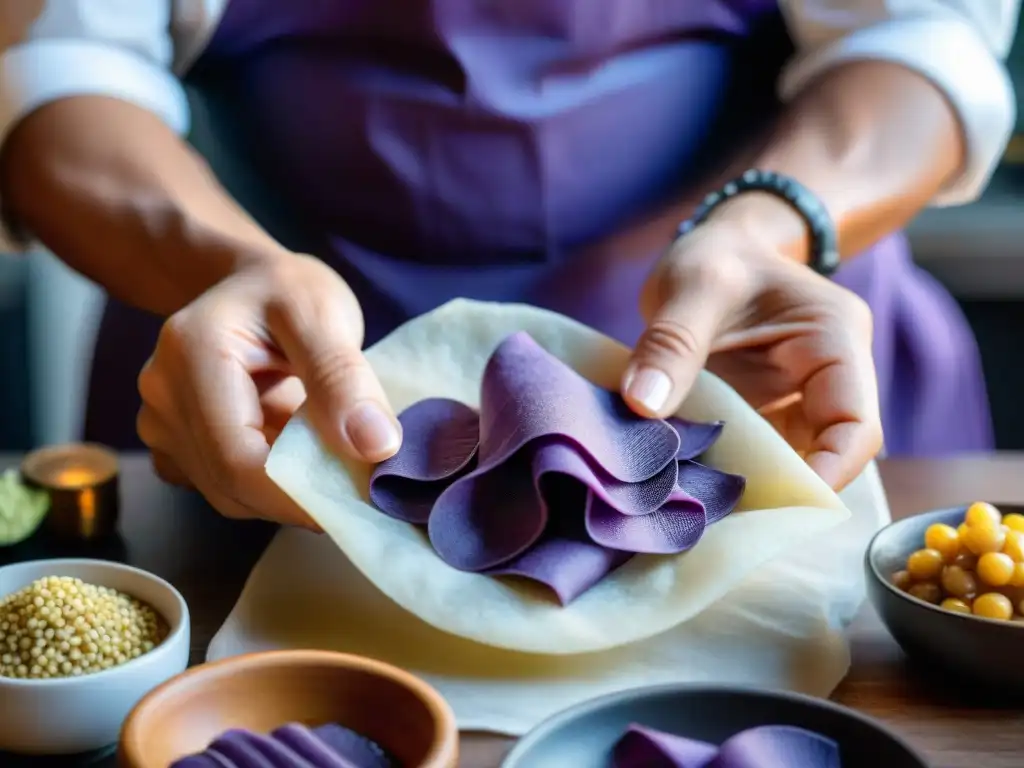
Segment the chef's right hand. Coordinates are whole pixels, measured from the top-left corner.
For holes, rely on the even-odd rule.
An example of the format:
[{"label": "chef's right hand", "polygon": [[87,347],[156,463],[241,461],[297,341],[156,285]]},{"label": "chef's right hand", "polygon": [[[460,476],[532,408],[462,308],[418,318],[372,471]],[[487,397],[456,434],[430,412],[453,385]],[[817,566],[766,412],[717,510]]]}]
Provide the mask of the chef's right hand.
[{"label": "chef's right hand", "polygon": [[240,518],[256,517],[313,528],[317,526],[265,475],[264,466],[273,442],[295,410],[307,400],[305,414],[325,445],[334,453],[373,463],[394,455],[401,442],[401,431],[377,378],[361,352],[364,330],[362,312],[352,291],[334,271],[311,256],[289,255],[247,266],[216,285],[165,322],[154,353],[138,377],[143,403],[137,422],[139,436],[152,452],[155,469],[167,481],[196,488],[225,516]]}]

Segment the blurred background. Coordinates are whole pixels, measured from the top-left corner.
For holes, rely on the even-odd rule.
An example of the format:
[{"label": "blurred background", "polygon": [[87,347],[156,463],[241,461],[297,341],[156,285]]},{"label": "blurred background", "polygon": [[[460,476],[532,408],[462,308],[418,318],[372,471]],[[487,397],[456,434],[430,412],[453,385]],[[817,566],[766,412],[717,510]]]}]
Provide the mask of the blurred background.
[{"label": "blurred background", "polygon": [[[915,220],[909,229],[917,262],[944,283],[960,303],[978,336],[993,410],[998,448],[1004,450],[1024,449],[1024,408],[1019,406],[1024,388],[1024,129],[1024,36],[1019,34],[1009,64],[1017,88],[1018,130],[989,189],[978,203],[960,208],[928,211]],[[49,254],[41,251],[22,256],[0,255],[0,402],[7,404],[0,426],[0,451],[21,451],[40,445],[76,440],[79,436],[90,355],[103,293],[94,285],[69,270]]]}]

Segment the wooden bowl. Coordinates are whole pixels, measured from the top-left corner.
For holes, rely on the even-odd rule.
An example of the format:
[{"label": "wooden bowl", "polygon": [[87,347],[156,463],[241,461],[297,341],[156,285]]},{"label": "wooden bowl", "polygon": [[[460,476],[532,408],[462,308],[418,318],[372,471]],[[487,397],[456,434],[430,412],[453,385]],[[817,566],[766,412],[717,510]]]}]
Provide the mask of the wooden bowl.
[{"label": "wooden bowl", "polygon": [[129,714],[120,737],[118,761],[125,768],[164,768],[184,756],[202,751],[218,736],[228,729],[239,728],[265,733],[291,721],[313,726],[336,722],[376,742],[409,768],[456,768],[458,752],[458,733],[454,715],[442,696],[423,681],[395,667],[363,657],[323,651],[305,650],[254,653],[194,667],[150,692]]},{"label": "wooden bowl", "polygon": [[[918,599],[899,589],[892,582],[892,574],[904,568],[908,556],[923,545],[925,531],[933,523],[944,523],[956,527],[963,522],[967,507],[964,505],[920,514],[894,522],[878,532],[869,545],[865,558],[867,592],[883,623],[908,657],[920,662],[930,671],[941,670],[943,674],[975,688],[991,689],[1004,697],[1018,698],[1024,694],[1024,668],[1006,660],[1017,657],[1024,642],[1024,623],[993,620],[967,614],[954,613]],[[1024,513],[1024,506],[995,503],[995,507],[1003,513]]]}]

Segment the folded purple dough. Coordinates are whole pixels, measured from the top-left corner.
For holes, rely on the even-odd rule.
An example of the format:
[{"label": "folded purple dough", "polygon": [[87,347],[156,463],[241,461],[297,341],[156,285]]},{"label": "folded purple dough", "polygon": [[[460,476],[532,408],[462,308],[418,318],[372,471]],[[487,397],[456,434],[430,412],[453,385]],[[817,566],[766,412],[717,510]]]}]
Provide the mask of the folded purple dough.
[{"label": "folded purple dough", "polygon": [[354,768],[398,768],[398,762],[374,741],[356,732],[335,723],[331,723],[319,726],[311,730],[299,724],[289,723],[277,729],[270,735],[280,743],[286,746],[313,766],[327,766],[330,754],[336,755]]},{"label": "folded purple dough", "polygon": [[631,725],[613,749],[613,768],[841,768],[838,745],[831,739],[801,728],[785,725],[766,725],[749,729],[733,735],[719,747],[706,742],[657,731],[638,725]]},{"label": "folded purple dough", "polygon": [[718,754],[718,747],[712,744],[667,733],[658,731],[634,724],[630,726],[613,748],[612,768],[706,768]]},{"label": "folded purple dough", "polygon": [[175,762],[170,768],[397,768],[398,763],[378,745],[360,734],[336,724],[327,724],[311,729],[299,724],[289,723],[266,735],[234,728],[221,734],[202,753],[183,758]]},{"label": "folded purple dough", "polygon": [[693,548],[707,527],[731,512],[743,494],[745,479],[694,462],[719,438],[723,424],[699,424],[677,419],[644,419],[631,412],[618,394],[598,388],[539,346],[527,333],[516,333],[501,343],[484,368],[479,413],[458,401],[436,398],[416,402],[399,416],[405,436],[399,453],[375,467],[370,480],[370,500],[382,513],[426,528],[432,545],[443,561],[458,569],[498,576],[519,576],[543,583],[566,605],[636,553],[675,554]]}]

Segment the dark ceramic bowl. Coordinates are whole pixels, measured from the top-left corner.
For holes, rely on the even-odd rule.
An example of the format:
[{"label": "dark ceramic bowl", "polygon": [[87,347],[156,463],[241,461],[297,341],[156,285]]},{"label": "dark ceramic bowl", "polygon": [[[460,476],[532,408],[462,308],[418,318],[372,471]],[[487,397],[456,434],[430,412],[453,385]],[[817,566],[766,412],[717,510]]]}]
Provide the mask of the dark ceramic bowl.
[{"label": "dark ceramic bowl", "polygon": [[[950,612],[905,593],[892,584],[891,578],[894,573],[904,568],[907,556],[915,550],[922,548],[925,530],[933,523],[945,523],[955,527],[964,521],[966,505],[924,513],[895,522],[877,533],[870,543],[865,558],[865,565],[868,595],[886,627],[911,660],[923,662],[931,669],[942,669],[963,682],[997,689],[1005,694],[1024,694],[1024,666],[1006,662],[1018,657],[1024,642],[1024,623],[1000,621]],[[994,504],[1003,513],[1024,512],[1024,507],[1006,504]]]},{"label": "dark ceramic bowl", "polygon": [[502,764],[502,768],[608,768],[612,749],[629,725],[634,723],[714,743],[720,743],[742,730],[761,725],[790,725],[802,727],[833,739],[840,745],[842,768],[928,768],[928,763],[897,736],[867,717],[827,701],[791,693],[746,689],[670,685],[629,690],[585,702],[547,720],[521,739]]}]

